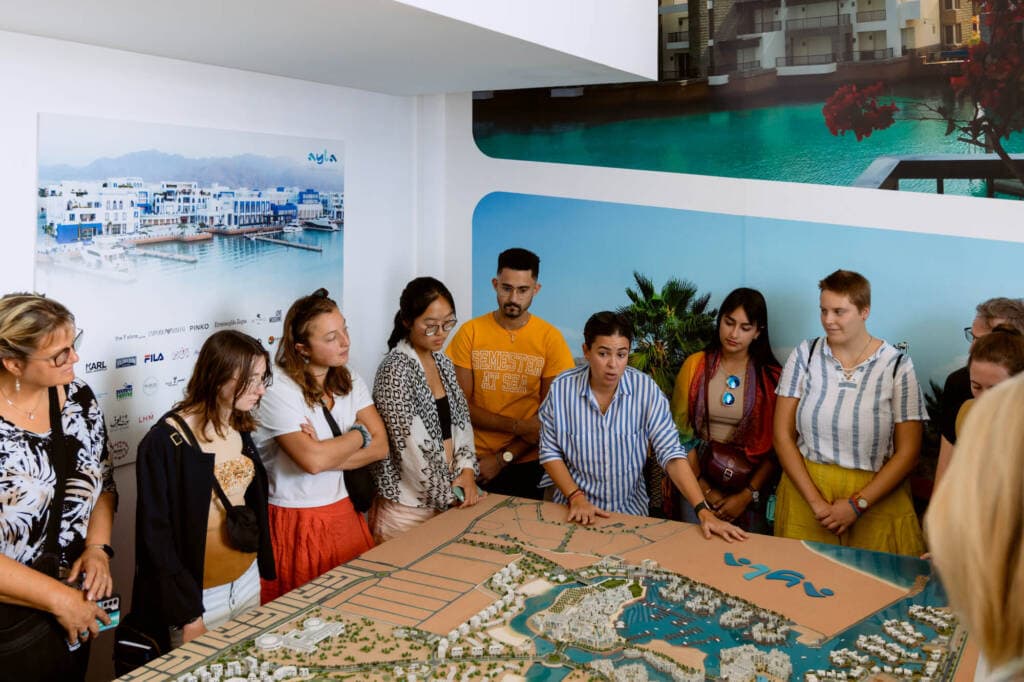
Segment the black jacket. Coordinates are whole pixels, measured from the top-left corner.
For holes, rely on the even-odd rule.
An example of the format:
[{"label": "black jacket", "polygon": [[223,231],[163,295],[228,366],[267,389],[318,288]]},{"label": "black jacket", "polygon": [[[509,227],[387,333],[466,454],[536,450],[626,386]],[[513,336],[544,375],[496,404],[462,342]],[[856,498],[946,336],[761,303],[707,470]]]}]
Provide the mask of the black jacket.
[{"label": "black jacket", "polygon": [[[136,564],[132,603],[132,613],[150,625],[180,626],[202,615],[204,610],[202,600],[206,534],[214,479],[214,455],[195,448],[167,423],[165,414],[153,426],[139,445],[137,461]],[[268,489],[267,475],[250,434],[242,432],[243,454],[254,462],[255,475],[244,496],[246,505],[256,512],[261,536],[257,559],[261,577],[273,580],[276,576],[267,517]]]}]

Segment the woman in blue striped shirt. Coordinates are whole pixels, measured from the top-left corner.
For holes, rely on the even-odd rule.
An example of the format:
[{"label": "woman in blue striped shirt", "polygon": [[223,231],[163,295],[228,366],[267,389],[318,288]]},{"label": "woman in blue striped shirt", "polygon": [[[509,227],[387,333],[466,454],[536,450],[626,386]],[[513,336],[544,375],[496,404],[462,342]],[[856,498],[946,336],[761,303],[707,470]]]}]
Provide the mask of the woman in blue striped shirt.
[{"label": "woman in blue striped shirt", "polygon": [[924,551],[923,539],[906,480],[916,463],[922,439],[922,423],[927,417],[923,398],[910,358],[888,343],[871,335],[865,326],[870,310],[870,283],[856,272],[838,270],[819,282],[821,323],[826,337],[803,342],[790,354],[778,385],[774,427],[774,445],[784,473],[777,492],[775,535],[916,556]]},{"label": "woman in blue striped shirt", "polygon": [[583,352],[589,364],[562,373],[553,382],[539,413],[541,422],[540,461],[556,488],[554,501],[569,505],[568,520],[588,525],[612,512],[643,515],[648,511],[648,498],[642,474],[649,448],[697,512],[705,537],[718,534],[728,541],[746,539],[744,531],[716,517],[703,499],[701,489],[688,463],[669,410],[668,401],[652,378],[627,365],[634,330],[626,316],[607,311],[593,314],[585,325]]}]

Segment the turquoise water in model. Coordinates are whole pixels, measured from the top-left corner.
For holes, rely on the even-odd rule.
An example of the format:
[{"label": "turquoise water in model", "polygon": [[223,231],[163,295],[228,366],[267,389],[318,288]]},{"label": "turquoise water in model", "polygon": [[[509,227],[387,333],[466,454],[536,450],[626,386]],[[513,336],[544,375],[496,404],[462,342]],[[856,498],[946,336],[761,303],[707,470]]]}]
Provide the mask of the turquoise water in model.
[{"label": "turquoise water in model", "polygon": [[[908,620],[907,611],[911,604],[941,606],[947,603],[946,595],[928,563],[914,558],[808,543],[811,547],[838,562],[907,588],[918,578],[928,578],[923,590],[899,600],[839,633],[816,648],[797,643],[795,633],[791,633],[786,644],[778,647],[790,656],[793,665],[794,679],[802,679],[803,671],[830,667],[828,653],[839,648],[853,649],[859,635],[884,635],[883,622],[888,619]],[[751,643],[742,639],[740,630],[721,627],[717,621],[729,606],[723,605],[711,616],[699,616],[685,609],[682,604],[661,598],[659,588],[666,583],[662,580],[644,579],[647,591],[642,601],[627,606],[621,617],[624,625],[618,632],[625,639],[642,646],[654,639],[664,639],[680,646],[694,646],[706,652],[705,665],[708,677],[718,676],[718,650]],[[519,633],[534,636],[527,626],[528,618],[549,607],[564,589],[582,586],[574,582],[526,600],[525,610],[511,621],[510,627]],[[551,668],[538,663],[528,669],[527,679],[533,682],[559,682],[571,671],[566,667]],[[605,655],[573,647],[563,647],[564,656],[581,665]],[[557,649],[551,642],[535,636],[538,656],[546,656]],[[916,621],[913,626],[925,635],[927,643],[938,635],[933,629]],[[609,657],[618,666],[642,661],[625,659],[619,651]],[[651,679],[660,679],[660,673],[645,664]],[[912,663],[905,666],[920,671],[922,664]],[[907,646],[907,650],[916,650],[924,657],[923,649]]]},{"label": "turquoise water in model", "polygon": [[[648,117],[601,123],[571,122],[534,125],[525,130],[486,122],[475,122],[474,133],[479,149],[491,157],[745,178],[849,186],[879,155],[952,153],[981,154],[982,149],[945,135],[946,123],[939,121],[899,120],[892,126],[858,142],[852,133],[837,137],[828,132],[822,112],[823,101],[734,110],[694,112],[676,116]],[[979,181],[947,181],[945,192],[984,196],[984,184]],[[902,181],[901,190],[935,192],[935,181]],[[1012,152],[1024,151],[1024,141],[1019,134],[1005,145]],[[933,106],[942,104],[941,98],[932,93],[914,99]],[[895,98],[901,110],[897,117],[912,115],[907,98]]]}]

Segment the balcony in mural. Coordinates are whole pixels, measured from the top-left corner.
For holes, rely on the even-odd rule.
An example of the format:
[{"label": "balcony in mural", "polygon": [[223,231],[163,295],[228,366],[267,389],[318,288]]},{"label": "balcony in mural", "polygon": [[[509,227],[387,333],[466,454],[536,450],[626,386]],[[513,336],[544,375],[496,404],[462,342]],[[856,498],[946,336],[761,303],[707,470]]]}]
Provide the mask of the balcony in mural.
[{"label": "balcony in mural", "polygon": [[886,11],[883,7],[883,9],[870,10],[866,11],[858,11],[856,14],[856,22],[861,23],[880,21],[886,21]]},{"label": "balcony in mural", "polygon": [[785,23],[785,28],[787,32],[814,32],[831,31],[835,29],[842,31],[848,31],[852,30],[851,18],[849,14],[834,14],[824,16],[794,19],[788,19]]},{"label": "balcony in mural", "polygon": [[676,31],[667,33],[666,38],[666,49],[687,49],[689,46],[689,35],[688,31]]}]

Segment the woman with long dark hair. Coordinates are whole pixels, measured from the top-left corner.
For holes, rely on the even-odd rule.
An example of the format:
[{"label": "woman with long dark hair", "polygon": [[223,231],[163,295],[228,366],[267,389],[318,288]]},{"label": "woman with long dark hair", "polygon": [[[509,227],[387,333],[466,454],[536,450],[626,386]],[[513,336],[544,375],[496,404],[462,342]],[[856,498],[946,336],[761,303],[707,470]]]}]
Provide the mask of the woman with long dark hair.
[{"label": "woman with long dark hair", "polygon": [[94,601],[111,595],[111,534],[116,492],[103,417],[93,392],[74,372],[81,330],[76,329],[75,318],[65,306],[42,295],[8,294],[0,298],[0,499],[0,664],[0,677],[21,680],[84,680],[91,640],[98,632],[99,623],[110,620]]},{"label": "woman with long dark hair", "polygon": [[295,301],[288,311],[275,359],[279,373],[260,406],[257,441],[270,481],[270,522],[278,579],[263,582],[262,600],[272,600],[374,547],[364,516],[353,506],[343,473],[383,459],[388,454],[385,430],[363,378],[348,369],[350,342],[346,318],[324,288]]},{"label": "woman with long dark hair", "polygon": [[[720,306],[715,336],[705,349],[688,357],[677,376],[672,401],[673,416],[687,451],[695,452],[688,460],[698,478],[707,503],[718,517],[749,531],[767,533],[772,532],[765,513],[766,502],[772,491],[777,465],[772,448],[772,427],[775,403],[775,392],[781,368],[771,349],[766,301],[759,291],[749,288],[738,288],[730,293]],[[695,524],[697,519],[691,506],[677,494],[664,498],[671,501],[670,515]]]},{"label": "woman with long dark hair", "polygon": [[[138,490],[136,521],[136,569],[132,603],[133,615],[141,619],[149,633],[167,633],[169,646],[179,646],[259,605],[260,579],[275,577],[267,516],[268,480],[251,435],[256,426],[252,413],[272,380],[268,353],[256,339],[235,330],[222,330],[211,335],[203,344],[182,400],[153,425],[139,446],[136,467]],[[245,515],[255,521],[254,533],[242,543],[228,532],[228,510],[237,506],[249,510]]]},{"label": "woman with long dark hair", "polygon": [[442,351],[447,336],[457,323],[453,297],[443,283],[431,277],[421,277],[410,281],[401,294],[400,305],[388,343],[389,351],[377,370],[373,393],[374,401],[387,428],[390,456],[377,468],[379,495],[370,515],[370,524],[376,541],[383,542],[425,521],[456,503],[465,506],[474,505],[479,497],[475,481],[478,472],[473,433],[466,400],[457,380],[453,364]]}]

